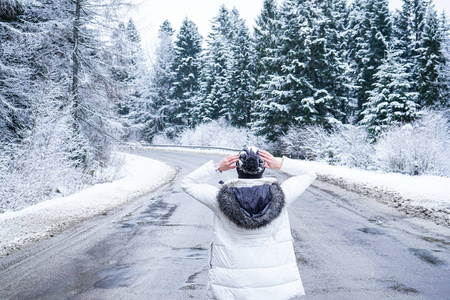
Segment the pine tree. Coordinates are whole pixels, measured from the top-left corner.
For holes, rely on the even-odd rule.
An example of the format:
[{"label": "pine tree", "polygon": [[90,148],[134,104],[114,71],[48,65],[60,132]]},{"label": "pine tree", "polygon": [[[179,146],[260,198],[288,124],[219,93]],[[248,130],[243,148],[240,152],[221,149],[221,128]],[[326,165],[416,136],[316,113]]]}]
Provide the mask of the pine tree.
[{"label": "pine tree", "polygon": [[375,79],[374,75],[377,69],[381,64],[386,52],[387,43],[390,41],[391,35],[391,25],[389,9],[387,0],[368,0],[366,8],[366,15],[370,24],[370,28],[366,34],[368,41],[369,50],[368,55],[366,58],[368,60],[363,69],[362,76],[361,98],[359,100],[359,108],[362,108],[363,104],[367,101],[367,91],[371,90],[376,79]]},{"label": "pine tree", "polygon": [[437,14],[433,6],[430,6],[427,11],[424,22],[424,29],[421,42],[421,46],[419,50],[420,54],[418,60],[419,67],[418,76],[418,82],[419,102],[421,106],[434,107],[439,105],[441,96],[440,91],[441,83],[439,83],[439,71],[440,67],[445,61],[442,52],[442,34]]},{"label": "pine tree", "polygon": [[229,81],[230,83],[230,98],[231,102],[228,104],[230,113],[230,120],[232,125],[239,126],[247,126],[250,121],[251,106],[255,83],[254,79],[253,48],[250,37],[250,34],[245,22],[240,16],[236,8],[231,11],[232,34],[231,39],[231,45],[232,59],[230,65]]},{"label": "pine tree", "polygon": [[170,125],[179,127],[177,132],[188,126],[194,125],[194,109],[196,109],[197,102],[199,97],[201,64],[202,42],[202,38],[195,23],[186,17],[183,21],[175,42],[175,56],[172,70],[175,75],[173,86],[171,90],[171,105],[169,119]]},{"label": "pine tree", "polygon": [[[313,89],[307,70],[307,61],[309,60],[313,15],[312,3],[309,1],[297,2],[299,1],[289,0],[283,3],[280,10],[280,18],[281,22],[280,35],[280,45],[277,50],[275,63],[276,62],[279,73],[274,73],[268,74],[266,82],[260,85],[258,89],[258,93],[261,98],[258,106],[260,110],[258,113],[259,119],[255,124],[260,134],[266,135],[272,141],[277,140],[281,135],[287,131],[288,127],[294,123],[308,122],[310,120],[305,119],[305,111],[308,110],[308,100],[313,94]],[[309,107],[313,112],[314,108]]]},{"label": "pine tree", "polygon": [[254,28],[254,45],[255,53],[254,60],[256,81],[255,86],[254,104],[252,107],[252,127],[257,132],[263,133],[266,132],[266,126],[270,126],[267,122],[271,111],[267,109],[270,102],[270,98],[266,96],[270,93],[270,82],[271,78],[280,75],[281,71],[281,66],[279,62],[279,50],[281,30],[281,24],[279,8],[275,0],[265,0],[263,4],[263,8],[256,20],[256,25]]},{"label": "pine tree", "polygon": [[23,88],[23,85],[32,78],[32,61],[33,51],[32,47],[18,47],[17,41],[21,41],[22,45],[27,45],[32,43],[21,35],[20,23],[29,16],[21,16],[24,12],[24,7],[19,1],[7,1],[0,6],[0,37],[1,41],[0,54],[0,65],[2,66],[0,70],[0,147],[5,146],[6,143],[14,143],[19,141],[24,138],[23,131],[30,122],[29,110],[33,102]]},{"label": "pine tree", "polygon": [[141,45],[141,38],[132,19],[129,19],[127,25],[120,23],[112,38],[113,44],[111,68],[115,81],[114,90],[111,91],[110,97],[112,97],[117,106],[117,111],[124,126],[124,134],[123,138],[127,140],[151,140],[155,132],[154,125],[154,118],[155,112],[153,106],[153,100],[155,92],[153,86],[148,84],[152,80],[147,68],[147,63]]},{"label": "pine tree", "polygon": [[364,118],[361,120],[361,124],[365,125],[371,135],[372,139],[376,139],[382,132],[386,128],[392,124],[410,122],[417,117],[417,104],[416,106],[417,93],[410,92],[410,75],[407,71],[406,67],[401,63],[400,56],[400,52],[392,49],[388,49],[385,60],[383,59],[382,64],[378,67],[377,72],[374,76],[376,80],[374,87],[369,93],[368,102],[365,102],[363,114]]},{"label": "pine tree", "polygon": [[273,52],[272,59],[267,59],[275,66],[259,82],[257,91],[258,99],[254,115],[259,118],[254,123],[259,132],[268,135],[269,139],[276,140],[285,133],[290,125],[298,125],[315,124],[330,128],[337,119],[345,120],[341,108],[346,106],[347,92],[342,87],[347,81],[345,74],[347,66],[339,57],[344,54],[343,41],[338,31],[344,28],[343,19],[346,13],[346,7],[345,2],[339,1],[316,2],[310,1],[285,1],[280,11],[281,24],[278,44]]},{"label": "pine tree", "polygon": [[350,57],[354,61],[356,86],[355,95],[357,99],[357,114],[361,113],[365,104],[368,99],[368,91],[370,91],[375,81],[374,75],[381,62],[385,55],[387,44],[391,40],[392,30],[392,25],[387,0],[357,0],[350,6],[349,25],[349,29],[352,33],[349,37],[355,41],[349,45],[351,53]]},{"label": "pine tree", "polygon": [[280,33],[281,25],[278,5],[276,0],[264,0],[262,11],[256,20],[256,25],[254,28],[254,35],[253,39],[254,41],[255,57],[254,55],[255,74],[257,81],[256,85],[259,87],[260,84],[266,81],[268,73],[277,73],[276,64],[273,63],[279,42],[278,37]]},{"label": "pine tree", "polygon": [[335,0],[330,2],[328,10],[330,12],[325,11],[325,15],[329,15],[331,24],[330,32],[327,37],[327,44],[331,52],[330,56],[333,57],[334,63],[330,66],[332,67],[331,74],[334,74],[334,82],[330,82],[331,86],[335,93],[337,107],[333,107],[334,111],[333,115],[342,123],[347,123],[352,122],[357,101],[354,95],[355,86],[354,77],[355,72],[354,63],[349,57],[350,50],[349,49],[349,11],[346,0]]},{"label": "pine tree", "polygon": [[155,122],[154,127],[157,132],[161,132],[166,131],[166,135],[171,138],[175,137],[176,132],[171,129],[169,121],[170,115],[170,103],[171,91],[174,81],[173,65],[175,57],[175,52],[172,37],[174,32],[169,21],[165,20],[160,27],[158,36],[159,40],[159,44],[156,50],[156,60],[153,69],[154,83],[156,94],[154,101],[154,107],[156,111]]},{"label": "pine tree", "polygon": [[314,99],[314,104],[316,115],[311,115],[311,123],[330,128],[332,124],[340,120],[345,121],[345,112],[348,111],[347,106],[347,95],[344,74],[347,68],[343,59],[343,40],[341,35],[345,27],[346,4],[342,1],[328,0],[317,4],[316,13],[314,18],[310,49],[310,58],[307,69],[315,92]]},{"label": "pine tree", "polygon": [[[118,21],[111,17],[111,10],[119,9],[115,3],[99,3],[95,1],[77,0],[72,3],[74,14],[72,28],[72,39],[73,47],[71,56],[72,60],[70,95],[70,101],[75,122],[74,127],[76,134],[81,135],[86,142],[84,146],[86,152],[79,156],[86,168],[90,168],[89,165],[100,165],[107,164],[114,143],[118,141],[122,130],[120,122],[117,118],[115,103],[109,97],[109,91],[114,82],[110,72],[110,67],[107,62],[111,55],[107,46],[108,41],[102,39],[102,35],[110,36],[110,29],[115,28]],[[102,22],[98,22],[101,18]]]},{"label": "pine tree", "polygon": [[440,91],[441,95],[440,100],[440,106],[444,108],[450,107],[450,25],[448,22],[445,12],[443,12],[441,17],[440,24],[440,31],[442,35],[442,40],[441,47],[444,60],[439,69],[439,77],[438,81],[440,84]]},{"label": "pine tree", "polygon": [[403,0],[402,9],[394,14],[393,39],[394,37],[393,43],[398,51],[401,51],[400,58],[410,74],[412,79],[411,92],[418,91],[419,65],[419,60],[422,52],[421,45],[423,37],[425,14],[426,14],[427,4],[422,0]]},{"label": "pine tree", "polygon": [[15,20],[17,16],[21,15],[24,11],[24,6],[17,0],[3,0],[0,4],[0,19],[6,21],[10,21]]},{"label": "pine tree", "polygon": [[196,122],[199,123],[217,119],[221,116],[230,121],[230,113],[227,104],[231,102],[229,75],[230,67],[230,63],[232,56],[230,41],[231,39],[232,27],[229,9],[222,5],[217,16],[213,18],[211,25],[211,31],[207,39],[207,47],[204,58],[204,65],[202,75],[202,93],[204,98],[201,103],[197,112]]},{"label": "pine tree", "polygon": [[365,92],[362,88],[363,81],[362,76],[363,70],[367,62],[366,57],[368,57],[369,49],[368,38],[367,40],[366,33],[371,26],[366,17],[365,6],[365,2],[362,0],[355,0],[350,5],[348,9],[349,13],[347,26],[344,37],[346,53],[345,57],[349,67],[349,75],[351,84],[350,87],[350,97],[353,99],[352,104],[353,118],[358,120],[361,110],[361,106]]},{"label": "pine tree", "polygon": [[236,9],[229,11],[225,6],[221,6],[218,15],[213,19],[212,23],[211,32],[208,36],[207,41],[207,47],[204,58],[204,65],[202,75],[202,93],[204,98],[197,112],[197,122],[203,122],[223,118],[234,125],[241,126],[245,126],[249,123],[251,108],[251,99],[253,95],[254,87],[253,47],[251,43],[249,31],[239,13]]},{"label": "pine tree", "polygon": [[127,43],[126,28],[124,23],[120,22],[117,29],[113,31],[111,39],[112,40],[111,51],[111,70],[112,76],[116,83],[114,90],[110,91],[109,97],[115,102],[118,108],[118,113],[121,115],[125,115],[129,113],[129,108],[126,103],[127,97],[127,88],[126,84],[129,77],[128,70],[130,56],[129,49],[125,46]]}]

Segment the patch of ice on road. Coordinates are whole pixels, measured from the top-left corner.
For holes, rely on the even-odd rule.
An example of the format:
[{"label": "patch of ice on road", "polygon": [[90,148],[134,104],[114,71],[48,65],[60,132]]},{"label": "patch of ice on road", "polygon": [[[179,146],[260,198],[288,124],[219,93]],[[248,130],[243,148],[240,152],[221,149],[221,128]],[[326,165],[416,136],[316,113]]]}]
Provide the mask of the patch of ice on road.
[{"label": "patch of ice on road", "polygon": [[96,185],[66,197],[60,197],[45,201],[18,211],[6,212],[0,215],[0,257],[10,253],[32,242],[49,237],[82,221],[104,213],[150,192],[172,180],[176,174],[176,170],[168,164],[155,160],[136,155],[120,153],[125,161],[121,175],[121,179],[111,182]]}]

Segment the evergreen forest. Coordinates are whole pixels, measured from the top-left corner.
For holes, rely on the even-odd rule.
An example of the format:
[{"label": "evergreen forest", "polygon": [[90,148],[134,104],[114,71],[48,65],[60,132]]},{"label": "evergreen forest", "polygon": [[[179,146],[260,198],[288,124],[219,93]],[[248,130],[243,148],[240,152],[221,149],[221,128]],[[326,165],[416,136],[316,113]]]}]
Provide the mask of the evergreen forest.
[{"label": "evergreen forest", "polygon": [[[364,158],[346,158],[349,165],[370,168],[371,162],[366,161],[375,144],[385,142],[393,126],[409,128],[439,119],[443,133],[437,137],[448,151],[450,92],[450,57],[449,20],[445,14],[438,14],[430,0],[404,0],[401,10],[389,11],[388,0],[279,0],[264,0],[254,28],[249,28],[237,9],[222,5],[211,19],[211,27],[208,36],[201,36],[195,23],[187,15],[179,28],[173,28],[169,20],[160,24],[156,52],[150,57],[142,48],[140,34],[133,20],[119,14],[131,3],[121,0],[0,0],[0,199],[5,199],[0,208],[15,208],[61,194],[70,194],[88,185],[110,180],[107,169],[116,164],[113,153],[123,142],[174,143],[183,141],[183,136],[207,124],[245,132],[244,136],[254,135],[254,141],[277,152],[308,159],[323,158],[331,163],[345,160],[338,154],[352,151],[330,146],[334,132],[341,132],[339,145],[352,145]],[[417,174],[425,173],[416,156],[413,165],[406,173]],[[304,140],[307,136],[325,139],[312,145],[315,150],[305,150],[312,140]],[[239,147],[249,142],[244,138]]]}]

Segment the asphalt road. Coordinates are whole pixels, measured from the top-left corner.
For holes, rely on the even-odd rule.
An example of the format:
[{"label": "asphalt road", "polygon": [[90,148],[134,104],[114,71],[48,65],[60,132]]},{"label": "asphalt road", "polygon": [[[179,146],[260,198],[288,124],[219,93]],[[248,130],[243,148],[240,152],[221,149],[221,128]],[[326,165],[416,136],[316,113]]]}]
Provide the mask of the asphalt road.
[{"label": "asphalt road", "polygon": [[[212,212],[182,192],[179,185],[183,176],[211,158],[218,161],[219,157],[156,151],[141,151],[142,155],[165,161],[177,167],[178,175],[171,184],[126,206],[84,223],[62,234],[21,251],[0,260],[0,299],[153,299],[157,300],[206,299],[207,261],[209,244],[212,237]],[[297,260],[307,296],[301,299],[450,299],[450,229],[418,219],[406,217],[392,209],[365,197],[347,192],[331,185],[316,181],[290,208],[290,218]],[[236,176],[233,170],[211,179],[212,184]],[[267,172],[266,176],[276,176],[281,180],[285,180],[286,174]]]}]

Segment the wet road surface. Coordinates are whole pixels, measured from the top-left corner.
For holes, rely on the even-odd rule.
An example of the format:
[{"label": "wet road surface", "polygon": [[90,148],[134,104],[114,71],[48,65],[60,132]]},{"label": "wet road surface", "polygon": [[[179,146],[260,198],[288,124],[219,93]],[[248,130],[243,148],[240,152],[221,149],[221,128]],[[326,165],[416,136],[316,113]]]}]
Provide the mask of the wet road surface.
[{"label": "wet road surface", "polygon": [[[4,258],[0,259],[0,299],[156,299],[161,300],[206,299],[207,263],[209,243],[212,237],[212,212],[182,192],[179,185],[182,177],[211,158],[219,161],[219,157],[157,151],[140,151],[141,155],[165,161],[177,167],[178,175],[171,184],[126,206],[83,224],[65,233]],[[290,218],[297,260],[307,295],[301,299],[450,299],[450,230],[416,218],[407,218],[393,209],[377,202],[324,183],[317,181],[290,207]],[[235,173],[231,171],[212,178],[211,184],[234,177]],[[277,176],[281,181],[286,178],[285,174],[268,172],[267,176]]]}]

